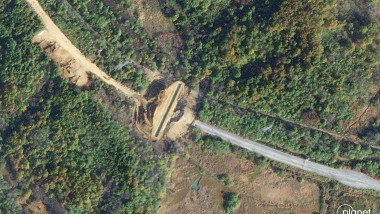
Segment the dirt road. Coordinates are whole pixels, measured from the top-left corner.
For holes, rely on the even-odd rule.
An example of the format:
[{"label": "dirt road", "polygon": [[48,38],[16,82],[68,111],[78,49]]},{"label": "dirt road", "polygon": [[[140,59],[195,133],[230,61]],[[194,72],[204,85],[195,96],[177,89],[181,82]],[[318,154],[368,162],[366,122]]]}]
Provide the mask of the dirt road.
[{"label": "dirt road", "polygon": [[104,82],[112,86],[121,91],[128,96],[135,98],[142,103],[146,103],[145,99],[139,94],[129,88],[124,86],[108,75],[100,69],[93,63],[88,59],[74,46],[54,23],[43,9],[37,0],[25,0],[30,5],[40,18],[44,24],[46,30],[50,37],[52,37],[58,45],[64,48],[74,59],[79,61],[82,66],[88,69],[87,73],[92,73]]},{"label": "dirt road", "polygon": [[380,181],[376,180],[356,171],[336,169],[303,159],[285,153],[271,148],[267,146],[245,139],[234,134],[230,133],[218,128],[207,124],[197,120],[192,125],[198,128],[202,131],[215,136],[219,137],[224,140],[228,142],[233,144],[264,156],[268,158],[291,166],[310,172],[326,177],[336,180],[343,184],[353,187],[363,189],[372,189],[380,192]]},{"label": "dirt road", "polygon": [[[279,162],[327,177],[338,181],[349,186],[365,189],[372,189],[380,191],[380,182],[361,173],[349,170],[342,170],[336,169],[312,162],[293,156],[260,144],[242,138],[236,135],[227,132],[196,120],[193,125],[203,131],[212,135],[215,135],[231,143],[247,149]],[[39,4],[37,0],[26,0],[31,6],[41,19],[45,26],[46,30],[50,37],[53,37],[60,47],[64,47],[74,59],[78,60],[84,67],[88,68],[88,72],[93,74],[106,83],[118,89],[128,96],[135,98],[142,103],[147,103],[141,95],[130,89],[124,86],[109,76],[83,55],[66,37],[54,23]]]}]

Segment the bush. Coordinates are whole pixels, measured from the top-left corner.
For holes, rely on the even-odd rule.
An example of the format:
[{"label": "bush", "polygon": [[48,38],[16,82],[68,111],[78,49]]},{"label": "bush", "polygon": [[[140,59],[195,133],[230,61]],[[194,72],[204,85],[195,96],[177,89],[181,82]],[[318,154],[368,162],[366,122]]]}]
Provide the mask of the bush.
[{"label": "bush", "polygon": [[219,176],[218,174],[218,179],[223,182],[224,182],[224,184],[228,187],[230,187],[234,185],[234,183],[232,179],[230,178],[225,174],[220,174]]},{"label": "bush", "polygon": [[297,180],[300,184],[304,183],[305,180],[303,179],[305,178],[299,177],[298,176]]},{"label": "bush", "polygon": [[223,195],[224,200],[223,204],[223,208],[224,208],[227,214],[229,214],[233,212],[234,210],[240,206],[240,202],[238,201],[239,199],[239,195],[235,193],[232,192],[228,192]]},{"label": "bush", "polygon": [[32,193],[32,190],[30,189],[28,189],[23,195],[22,197],[26,200],[28,200],[30,197]]},{"label": "bush", "polygon": [[231,151],[230,148],[229,144],[214,137],[209,136],[205,136],[201,142],[201,147],[202,151],[207,152],[214,152],[217,154],[222,154],[227,153]]}]

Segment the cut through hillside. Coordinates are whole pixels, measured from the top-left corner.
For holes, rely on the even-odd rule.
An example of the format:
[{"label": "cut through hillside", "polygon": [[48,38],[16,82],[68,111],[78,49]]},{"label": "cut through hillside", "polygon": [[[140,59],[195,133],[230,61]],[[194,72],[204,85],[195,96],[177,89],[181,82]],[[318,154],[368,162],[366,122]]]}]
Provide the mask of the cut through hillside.
[{"label": "cut through hillside", "polygon": [[[70,41],[54,23],[36,0],[26,0],[39,16],[46,28],[33,38],[33,42],[39,44],[45,51],[49,52],[52,60],[59,63],[63,71],[62,77],[69,79],[78,86],[85,86],[89,84],[89,80],[88,75],[89,73],[94,75],[104,82],[116,88],[126,95],[135,99],[137,106],[135,113],[135,123],[137,128],[142,132],[144,136],[153,140],[160,140],[163,136],[167,125],[171,119],[178,102],[178,99],[181,98],[185,87],[184,83],[177,81],[160,93],[153,91],[154,96],[148,102],[142,95],[123,85],[111,77],[99,68],[81,53]],[[160,77],[151,78],[148,79],[154,80]],[[190,125],[192,121],[187,124]]]},{"label": "cut through hillside", "polygon": [[[159,90],[159,87],[156,88],[152,82],[151,87],[155,87],[158,91],[156,91],[153,97],[149,99],[145,109],[143,105],[138,105],[134,115],[134,119],[136,127],[144,136],[152,139],[153,140],[158,140],[162,138],[167,130],[168,128],[168,138],[175,139],[187,133],[188,128],[194,120],[194,115],[193,108],[195,105],[195,101],[194,97],[190,95],[189,90],[183,82],[178,81],[163,89]],[[178,100],[184,100],[185,105],[182,109],[177,109]],[[180,118],[167,128],[168,125],[177,114]]]}]

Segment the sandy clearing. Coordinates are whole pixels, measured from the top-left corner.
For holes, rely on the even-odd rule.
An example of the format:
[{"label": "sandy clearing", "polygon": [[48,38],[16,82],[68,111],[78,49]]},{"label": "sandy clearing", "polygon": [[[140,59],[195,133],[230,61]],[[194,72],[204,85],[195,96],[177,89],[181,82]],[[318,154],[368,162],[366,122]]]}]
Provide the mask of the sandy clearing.
[{"label": "sandy clearing", "polygon": [[73,59],[71,55],[65,48],[60,46],[51,35],[45,29],[32,38],[32,43],[38,44],[47,52],[49,53],[52,60],[59,63],[62,69],[61,78],[68,78],[79,87],[86,86],[88,85],[89,81],[88,79],[87,68],[82,66],[78,60]]},{"label": "sandy clearing", "polygon": [[[129,88],[124,86],[108,75],[100,69],[93,63],[82,54],[67,38],[62,32],[54,23],[43,9],[37,0],[25,0],[30,5],[40,18],[44,24],[46,30],[41,32],[36,36],[40,37],[44,36],[50,40],[53,40],[60,48],[62,52],[68,52],[63,54],[69,54],[73,60],[74,59],[76,64],[82,69],[76,69],[77,84],[79,80],[79,85],[84,85],[88,81],[86,72],[93,74],[106,83],[112,86],[121,91],[128,96],[132,97],[145,104],[146,100],[139,94]],[[58,53],[56,56],[59,57]]]},{"label": "sandy clearing", "polygon": [[187,105],[184,109],[184,113],[182,117],[176,122],[172,123],[171,126],[166,135],[169,139],[175,140],[185,135],[188,131],[188,129],[195,119],[194,109],[196,108],[196,101],[198,94],[196,91],[192,90],[191,89],[190,94],[183,98],[187,101]]},{"label": "sandy clearing", "polygon": [[184,83],[177,81],[167,88],[159,99],[159,102],[156,109],[155,110],[153,118],[152,129],[152,136],[158,139],[160,139],[163,135],[165,129],[173,114],[178,102],[178,98],[180,97],[183,92],[184,88]]}]

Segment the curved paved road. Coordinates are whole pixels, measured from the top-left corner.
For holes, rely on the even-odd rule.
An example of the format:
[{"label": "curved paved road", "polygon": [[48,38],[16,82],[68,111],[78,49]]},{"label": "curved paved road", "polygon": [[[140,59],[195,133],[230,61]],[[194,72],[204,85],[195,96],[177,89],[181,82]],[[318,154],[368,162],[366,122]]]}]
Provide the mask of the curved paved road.
[{"label": "curved paved road", "polygon": [[245,139],[234,134],[230,133],[218,128],[207,124],[197,120],[194,120],[193,126],[197,127],[202,131],[207,133],[218,137],[224,140],[233,144],[264,156],[268,158],[291,166],[307,171],[326,177],[336,180],[343,184],[353,187],[363,189],[372,189],[380,192],[380,181],[374,179],[362,173],[350,170],[337,169],[329,167],[313,162],[282,152],[261,144]]}]

